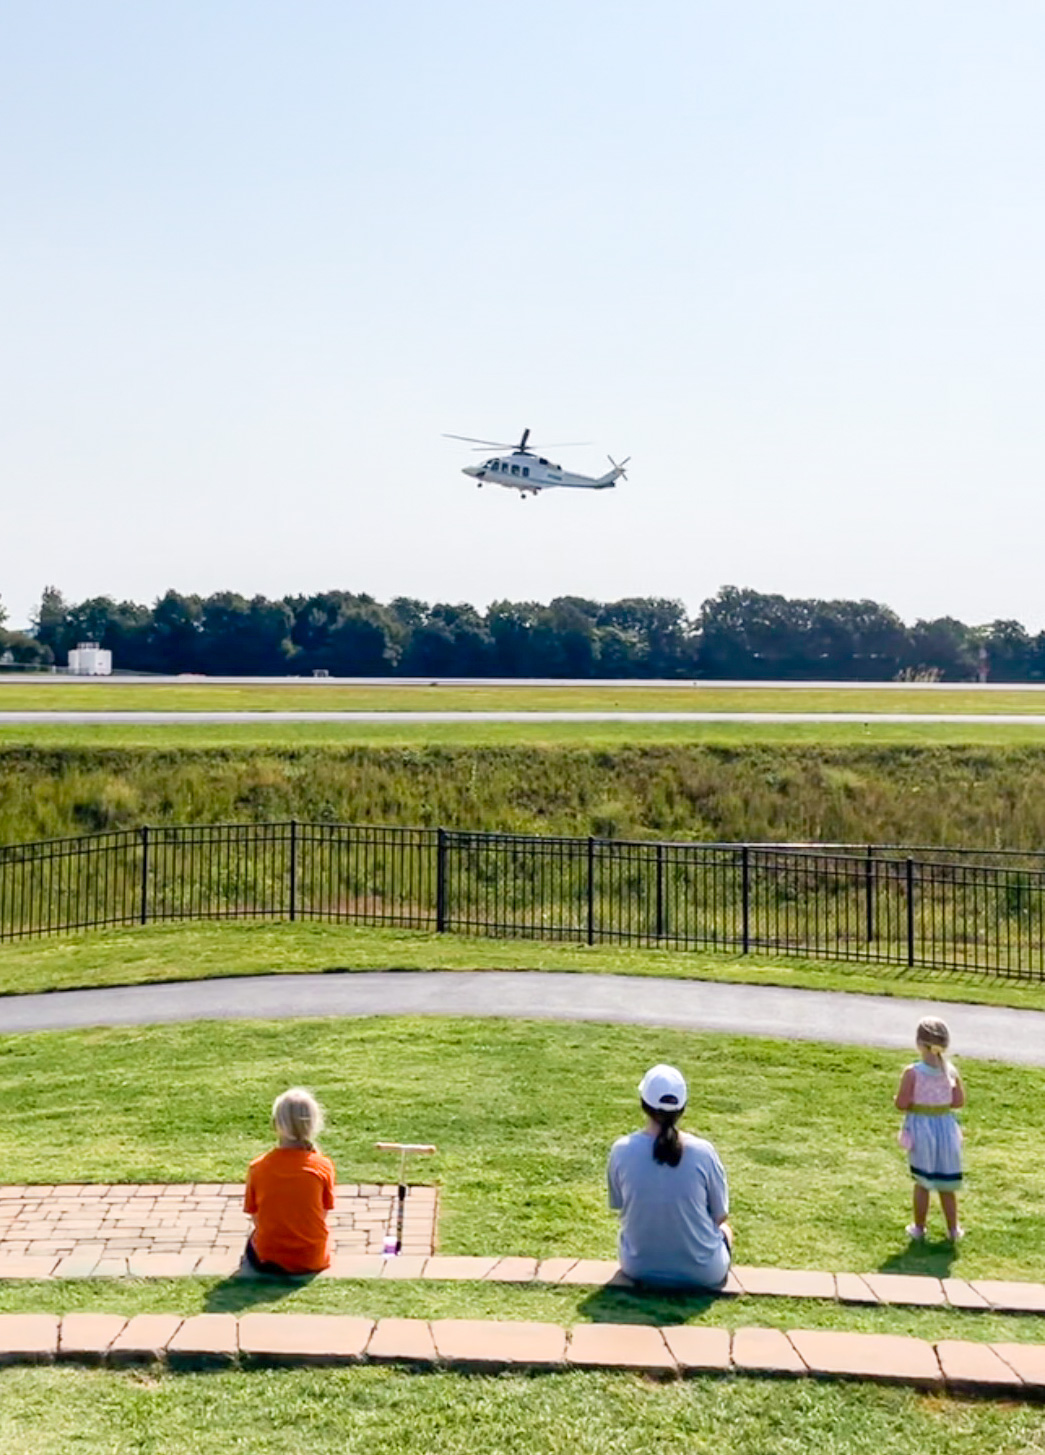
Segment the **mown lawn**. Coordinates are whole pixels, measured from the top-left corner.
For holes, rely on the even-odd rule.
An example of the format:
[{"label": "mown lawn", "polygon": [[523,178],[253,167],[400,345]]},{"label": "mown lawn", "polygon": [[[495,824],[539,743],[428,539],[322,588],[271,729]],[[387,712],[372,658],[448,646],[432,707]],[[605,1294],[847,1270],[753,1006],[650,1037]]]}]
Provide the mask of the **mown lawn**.
[{"label": "mown lawn", "polygon": [[126,985],[246,975],[355,970],[523,970],[634,975],[841,990],[920,999],[1045,1009],[1045,983],[1002,979],[975,972],[926,972],[897,966],[715,954],[463,937],[322,923],[234,921],[155,925],[0,943],[0,1026],[3,995],[98,986]]},{"label": "mown lawn", "polygon": [[604,1165],[612,1139],[637,1124],[635,1088],[645,1067],[662,1058],[681,1065],[692,1087],[688,1125],[715,1141],[730,1172],[740,1261],[835,1270],[897,1269],[1039,1279],[1045,1276],[1045,1167],[1039,1154],[1045,1121],[1045,1070],[980,1063],[968,1065],[966,1240],[957,1253],[935,1241],[911,1251],[903,1236],[910,1190],[890,1102],[904,1057],[879,1051],[611,1026],[465,1020],[365,1018],[277,1023],[193,1024],[9,1037],[0,1042],[0,1167],[7,1182],[227,1181],[240,1179],[248,1159],[266,1146],[272,1096],[296,1081],[311,1085],[329,1110],[330,1128],[323,1140],[344,1181],[384,1180],[390,1169],[372,1147],[374,1140],[435,1141],[440,1155],[423,1172],[442,1183],[441,1246],[445,1252],[613,1256],[616,1226],[605,1206]]},{"label": "mown lawn", "polygon": [[801,683],[784,689],[757,685],[725,686],[710,682],[650,687],[623,681],[609,685],[528,684],[508,685],[426,685],[389,682],[383,685],[334,685],[316,681],[248,683],[186,682],[169,683],[48,680],[30,683],[0,678],[0,710],[7,711],[488,711],[848,712],[883,713],[1035,714],[1045,710],[1045,687],[980,690],[961,685],[937,687],[860,684],[838,687]]},{"label": "mown lawn", "polygon": [[583,1373],[490,1377],[363,1368],[350,1370],[272,1371],[186,1375],[59,1369],[13,1369],[0,1373],[0,1446],[23,1455],[49,1455],[53,1452],[190,1455],[249,1451],[253,1455],[326,1455],[616,1455],[799,1455],[912,1455],[1030,1455],[1044,1448],[1042,1410],[1030,1404],[960,1401],[901,1389],[749,1379],[705,1379],[659,1384],[624,1374]]},{"label": "mown lawn", "polygon": [[[1018,715],[1003,723],[896,723],[876,720],[878,714],[868,713],[865,721],[819,722],[553,722],[353,722],[349,721],[217,723],[0,723],[0,744],[51,750],[140,749],[171,751],[200,748],[289,750],[316,747],[369,745],[418,749],[428,746],[505,747],[571,746],[575,748],[688,745],[734,749],[765,745],[789,745],[843,749],[870,746],[892,748],[950,746],[982,749],[1040,747],[1045,743],[1045,728],[1034,722],[1020,722]],[[943,713],[942,705],[919,710]]]}]

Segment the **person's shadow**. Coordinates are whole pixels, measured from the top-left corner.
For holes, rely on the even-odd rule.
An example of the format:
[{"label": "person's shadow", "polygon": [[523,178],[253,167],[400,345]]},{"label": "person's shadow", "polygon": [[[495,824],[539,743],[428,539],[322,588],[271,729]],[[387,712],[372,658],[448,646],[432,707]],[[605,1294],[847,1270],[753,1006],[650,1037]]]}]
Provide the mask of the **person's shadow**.
[{"label": "person's shadow", "polygon": [[950,1277],[957,1254],[957,1248],[953,1242],[944,1238],[932,1240],[926,1238],[921,1240],[913,1240],[901,1251],[893,1254],[879,1264],[878,1272],[886,1273],[923,1275],[938,1278]]},{"label": "person's shadow", "polygon": [[313,1273],[279,1276],[260,1274],[250,1271],[223,1279],[208,1290],[204,1300],[204,1307],[207,1312],[236,1314],[280,1301],[307,1285],[317,1276]]},{"label": "person's shadow", "polygon": [[594,1291],[580,1302],[579,1308],[594,1322],[655,1325],[671,1325],[683,1323],[703,1313],[716,1302],[720,1294],[691,1289],[653,1289],[636,1286],[608,1284]]}]

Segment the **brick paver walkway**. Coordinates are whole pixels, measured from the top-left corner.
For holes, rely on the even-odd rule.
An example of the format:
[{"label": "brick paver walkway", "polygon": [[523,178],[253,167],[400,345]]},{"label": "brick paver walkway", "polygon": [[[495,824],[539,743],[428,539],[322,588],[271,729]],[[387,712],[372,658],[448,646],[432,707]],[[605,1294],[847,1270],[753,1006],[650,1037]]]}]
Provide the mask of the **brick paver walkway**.
[{"label": "brick paver walkway", "polygon": [[910,1336],[747,1327],[731,1331],[716,1327],[594,1323],[566,1327],[540,1322],[393,1318],[378,1320],[356,1315],[268,1314],[140,1314],[130,1318],[106,1313],[80,1312],[66,1314],[0,1314],[0,1364],[52,1362],[57,1359],[86,1363],[128,1364],[164,1360],[172,1366],[397,1363],[412,1367],[441,1366],[489,1373],[505,1369],[619,1369],[665,1378],[701,1374],[859,1379],[1006,1397],[1041,1397],[1045,1392],[1045,1345],[947,1340],[936,1343]]},{"label": "brick paver walkway", "polygon": [[[90,1274],[223,1272],[239,1260],[251,1223],[242,1209],[244,1184],[189,1184],[0,1186],[0,1273],[13,1262],[51,1264],[49,1276],[86,1276]],[[338,1185],[330,1226],[340,1255],[378,1254],[395,1205],[396,1185]],[[403,1252],[412,1256],[433,1253],[438,1197],[434,1187],[411,1187],[406,1201]]]},{"label": "brick paver walkway", "polygon": [[[231,1276],[237,1272],[250,1220],[241,1211],[243,1184],[198,1184],[21,1186],[0,1186],[0,1280],[136,1276],[140,1277]],[[551,1284],[587,1287],[632,1286],[615,1261],[561,1256],[540,1259],[522,1256],[434,1254],[439,1196],[434,1186],[411,1186],[407,1201],[402,1255],[385,1259],[379,1251],[394,1208],[395,1185],[339,1185],[332,1221],[335,1244],[332,1266],[324,1276],[354,1280],[380,1278]],[[737,1264],[720,1292],[724,1296],[829,1299],[851,1304],[932,1307],[1045,1315],[1045,1283],[919,1275],[798,1270]]]}]

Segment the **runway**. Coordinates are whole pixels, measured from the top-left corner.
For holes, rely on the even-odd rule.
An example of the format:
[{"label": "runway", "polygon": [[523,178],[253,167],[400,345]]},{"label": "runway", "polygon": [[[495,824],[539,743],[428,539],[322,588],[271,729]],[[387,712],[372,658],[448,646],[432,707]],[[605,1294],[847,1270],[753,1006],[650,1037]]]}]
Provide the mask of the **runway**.
[{"label": "runway", "polygon": [[1045,713],[948,713],[708,711],[704,712],[632,711],[623,710],[561,711],[333,711],[327,710],[219,711],[135,710],[0,711],[0,725],[209,725],[313,723],[355,725],[480,724],[602,724],[617,723],[687,725],[723,723],[748,724],[804,724],[1045,726]]}]

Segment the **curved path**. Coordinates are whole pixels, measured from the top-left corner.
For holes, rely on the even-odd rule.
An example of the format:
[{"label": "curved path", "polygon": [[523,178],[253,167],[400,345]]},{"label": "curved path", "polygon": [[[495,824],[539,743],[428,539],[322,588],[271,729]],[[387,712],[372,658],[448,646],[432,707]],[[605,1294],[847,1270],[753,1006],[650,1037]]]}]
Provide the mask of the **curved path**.
[{"label": "curved path", "polygon": [[626,710],[441,711],[239,710],[136,710],[62,711],[40,710],[0,711],[0,725],[167,725],[329,723],[354,724],[460,724],[464,723],[539,724],[580,723],[707,724],[711,723],[916,725],[920,724],[1045,726],[1045,713],[904,713],[874,712],[686,711],[632,711]]},{"label": "curved path", "polygon": [[[538,971],[408,972],[386,971],[244,977],[58,992],[0,998],[0,1034],[46,1030],[207,1020],[262,1019],[337,1016],[440,1015],[615,1023],[905,1049],[912,1047],[914,1028],[920,1016],[941,1006],[907,999],[779,987]],[[941,1008],[951,1027],[955,1051],[962,1056],[1045,1066],[1045,1012],[949,1003]]]}]

